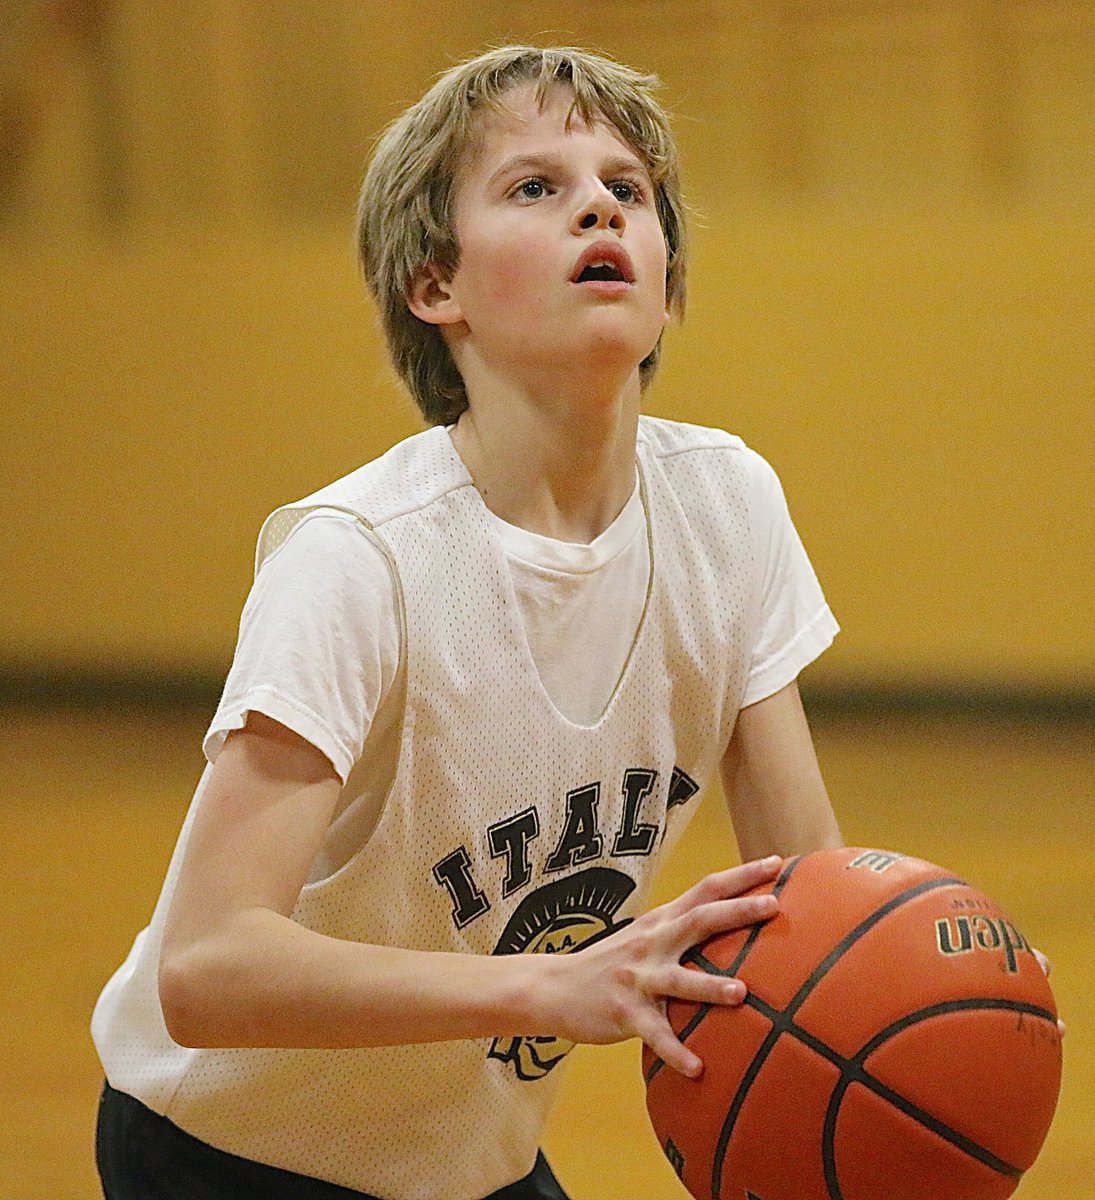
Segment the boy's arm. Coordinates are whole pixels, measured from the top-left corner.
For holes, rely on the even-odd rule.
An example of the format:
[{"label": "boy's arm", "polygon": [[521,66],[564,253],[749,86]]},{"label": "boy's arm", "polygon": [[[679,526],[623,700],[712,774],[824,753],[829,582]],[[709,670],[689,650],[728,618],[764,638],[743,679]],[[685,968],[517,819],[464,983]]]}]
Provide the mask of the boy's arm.
[{"label": "boy's arm", "polygon": [[841,835],[824,785],[796,680],[773,695],[741,710],[722,767],[723,787],[743,861],[774,853],[783,856],[843,845]]},{"label": "boy's arm", "polygon": [[[743,861],[774,852],[783,856],[844,844],[823,783],[797,685],[794,681],[778,693],[741,711],[722,768],[723,786]],[[1037,948],[1033,952],[1048,977],[1051,963]],[[1058,1022],[1063,1035],[1064,1023]]]},{"label": "boy's arm", "polygon": [[718,930],[736,928],[772,916],[777,906],[772,897],[737,897],[740,893],[774,877],[779,862],[751,863],[709,876],[676,900],[644,914],[615,934],[576,954],[500,956],[422,952],[341,940],[305,929],[290,916],[339,798],[340,780],[322,752],[275,721],[252,712],[244,729],[229,735],[197,807],[169,912],[160,961],[160,996],[168,1032],[183,1045],[339,1048],[512,1035],[555,1035],[577,1042],[612,1042],[638,1035],[673,1068],[695,1075],[700,1060],[677,1040],[665,1017],[663,997],[670,995],[705,1003],[740,1003],[745,993],[740,982],[689,970],[679,964],[686,949]]}]

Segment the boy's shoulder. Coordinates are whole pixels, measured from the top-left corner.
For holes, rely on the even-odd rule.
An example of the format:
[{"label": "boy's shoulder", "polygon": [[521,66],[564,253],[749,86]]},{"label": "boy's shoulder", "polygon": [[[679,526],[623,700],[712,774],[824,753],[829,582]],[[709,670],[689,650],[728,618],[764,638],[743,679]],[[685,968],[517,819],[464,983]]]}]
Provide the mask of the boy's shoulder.
[{"label": "boy's shoulder", "polygon": [[373,524],[380,524],[402,513],[427,505],[445,493],[471,484],[471,478],[454,448],[447,427],[435,426],[404,439],[379,456],[293,505],[310,506],[320,503],[341,505],[363,513]]},{"label": "boy's shoulder", "polygon": [[306,515],[318,509],[341,511],[362,521],[374,529],[400,516],[426,507],[447,493],[472,484],[471,478],[454,448],[446,428],[435,426],[399,442],[382,455],[299,500],[281,506],[267,517],[259,536],[257,564],[261,563],[288,535]]},{"label": "boy's shoulder", "polygon": [[721,429],[642,415],[639,422],[638,453],[650,457],[666,475],[677,478],[679,484],[694,492],[697,488],[725,497],[728,488],[750,498],[770,497],[780,492],[781,488],[776,472],[764,457],[745,443],[742,438]]},{"label": "boy's shoulder", "polygon": [[749,449],[741,438],[718,428],[703,426],[657,417],[642,415],[639,420],[638,441],[640,448],[644,447],[657,458],[668,459],[680,454],[696,451],[717,450],[752,458],[755,453]]}]

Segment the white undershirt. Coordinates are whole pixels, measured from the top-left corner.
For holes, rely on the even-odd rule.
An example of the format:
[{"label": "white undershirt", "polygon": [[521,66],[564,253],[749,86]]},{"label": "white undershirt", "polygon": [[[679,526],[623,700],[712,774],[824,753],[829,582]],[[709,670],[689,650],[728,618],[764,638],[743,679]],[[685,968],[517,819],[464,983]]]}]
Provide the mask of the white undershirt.
[{"label": "white undershirt", "polygon": [[574,724],[593,725],[605,710],[628,659],[645,603],[649,578],[649,552],[645,518],[638,486],[613,523],[590,544],[566,543],[516,527],[491,514],[492,523],[507,556],[531,654],[546,692],[558,710]]}]

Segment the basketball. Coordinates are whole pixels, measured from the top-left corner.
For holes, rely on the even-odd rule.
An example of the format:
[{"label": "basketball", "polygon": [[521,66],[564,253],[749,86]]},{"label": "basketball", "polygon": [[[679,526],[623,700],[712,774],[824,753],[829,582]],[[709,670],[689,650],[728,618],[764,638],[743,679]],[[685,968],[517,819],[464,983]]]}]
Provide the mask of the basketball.
[{"label": "basketball", "polygon": [[698,1200],[1002,1200],[1012,1194],[1039,1152],[1052,1120],[1060,1085],[1062,1054],[1055,1004],[1047,979],[1027,941],[994,901],[940,867],[899,853],[839,848],[788,859],[776,880],[757,889],[778,895],[780,910],[769,922],[717,935],[684,956],[690,968],[742,978],[749,991],[743,1005],[728,1008],[670,1000],[667,1014],[676,1033],[706,1064],[700,1079],[687,1079],[644,1050],[647,1110],[663,1151],[687,1190]]}]

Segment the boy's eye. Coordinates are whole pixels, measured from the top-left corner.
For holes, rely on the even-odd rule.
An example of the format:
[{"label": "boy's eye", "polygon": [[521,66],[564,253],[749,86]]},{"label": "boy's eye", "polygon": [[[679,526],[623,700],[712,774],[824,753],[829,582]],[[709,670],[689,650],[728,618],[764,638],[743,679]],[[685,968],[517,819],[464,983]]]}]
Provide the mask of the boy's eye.
[{"label": "boy's eye", "polygon": [[542,198],[547,192],[547,187],[543,180],[536,178],[531,178],[521,182],[515,190],[515,194],[519,195],[521,198],[533,200]]},{"label": "boy's eye", "polygon": [[[630,205],[641,203],[646,195],[641,184],[627,179],[610,181],[606,186],[620,203]],[[542,199],[550,194],[552,189],[545,179],[538,177],[531,177],[518,183],[510,194],[520,199],[533,201]]]},{"label": "boy's eye", "polygon": [[623,203],[631,203],[640,200],[642,195],[641,190],[636,184],[626,180],[618,180],[609,185],[610,189],[617,200]]}]

